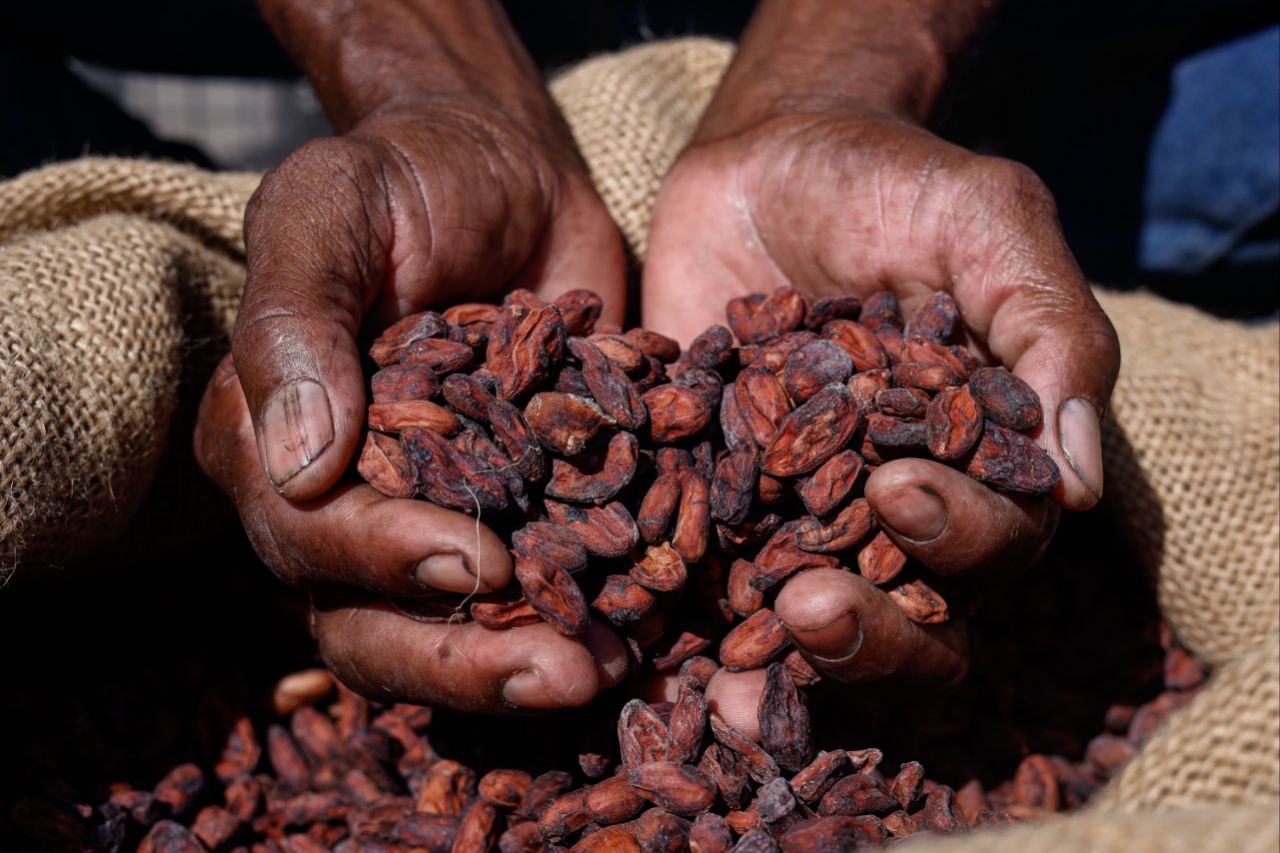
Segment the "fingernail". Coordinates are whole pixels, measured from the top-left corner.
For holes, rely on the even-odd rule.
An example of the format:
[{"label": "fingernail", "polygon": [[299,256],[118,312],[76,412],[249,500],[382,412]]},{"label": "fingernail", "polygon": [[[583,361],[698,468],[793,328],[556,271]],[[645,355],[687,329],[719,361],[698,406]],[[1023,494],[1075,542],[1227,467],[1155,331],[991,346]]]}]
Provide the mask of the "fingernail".
[{"label": "fingernail", "polygon": [[323,387],[312,380],[298,380],[278,389],[262,414],[263,447],[268,475],[275,486],[280,487],[315,460],[334,439],[334,429],[329,400]]},{"label": "fingernail", "polygon": [[858,652],[862,643],[863,635],[860,619],[852,612],[845,612],[829,622],[814,626],[799,626],[783,623],[796,641],[815,657],[826,661],[835,662],[846,660]]},{"label": "fingernail", "polygon": [[1095,499],[1100,499],[1103,491],[1103,474],[1100,423],[1097,412],[1091,403],[1081,398],[1070,398],[1061,404],[1058,415],[1058,433],[1061,450],[1074,472]]},{"label": "fingernail", "polygon": [[881,522],[902,536],[917,542],[927,542],[936,539],[945,530],[948,519],[948,511],[945,503],[935,491],[925,486],[909,486],[892,492],[876,505],[876,515]]},{"label": "fingernail", "polygon": [[542,709],[562,707],[560,703],[554,700],[547,691],[541,675],[535,668],[514,673],[504,684],[502,694],[505,701],[517,707]]},{"label": "fingernail", "polygon": [[475,575],[464,555],[453,553],[443,553],[429,556],[416,565],[414,575],[418,583],[432,589],[458,592],[472,590],[476,583]]}]

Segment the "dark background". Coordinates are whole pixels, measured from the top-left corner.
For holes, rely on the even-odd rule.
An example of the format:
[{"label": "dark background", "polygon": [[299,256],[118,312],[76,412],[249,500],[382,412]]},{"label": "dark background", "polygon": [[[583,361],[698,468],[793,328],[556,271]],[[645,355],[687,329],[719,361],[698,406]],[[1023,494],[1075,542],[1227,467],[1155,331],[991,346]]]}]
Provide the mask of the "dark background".
[{"label": "dark background", "polygon": [[[1137,252],[1152,131],[1166,108],[1171,71],[1181,58],[1276,22],[1276,4],[1244,0],[1190,0],[1054,3],[1006,1],[958,66],[937,115],[937,131],[956,142],[1022,161],[1037,171],[1055,193],[1068,239],[1089,278],[1113,286],[1142,285],[1228,316],[1266,317],[1280,309],[1280,269],[1273,258],[1264,263],[1216,262],[1189,272],[1143,270]],[[271,163],[216,163],[196,145],[161,140],[68,67],[69,57],[109,68],[199,76],[291,79],[298,73],[277,46],[251,0],[207,0],[201,2],[51,0],[14,3],[0,13],[0,111],[9,130],[0,149],[0,176],[86,153],[159,156],[230,168],[260,167]],[[590,54],[664,36],[697,33],[735,37],[747,22],[753,3],[718,0],[693,4],[663,0],[582,3],[574,0],[508,1],[509,14],[537,61],[549,71]],[[1280,239],[1275,211],[1243,239]],[[297,128],[302,138],[281,140],[284,151],[316,130]]]}]

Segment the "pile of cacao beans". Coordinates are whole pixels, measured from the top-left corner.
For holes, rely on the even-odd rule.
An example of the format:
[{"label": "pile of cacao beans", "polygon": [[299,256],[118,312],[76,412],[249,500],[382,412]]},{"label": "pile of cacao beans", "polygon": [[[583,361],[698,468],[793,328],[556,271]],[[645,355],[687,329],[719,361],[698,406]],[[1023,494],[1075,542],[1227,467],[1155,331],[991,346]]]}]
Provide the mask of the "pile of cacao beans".
[{"label": "pile of cacao beans", "polygon": [[[1045,564],[990,596],[971,622],[972,670],[960,689],[940,696],[885,698],[835,683],[812,686],[812,760],[797,772],[788,769],[803,714],[777,663],[772,664],[770,714],[781,712],[769,741],[751,745],[706,712],[697,693],[714,662],[695,655],[677,667],[678,702],[627,703],[626,686],[602,694],[592,707],[517,721],[368,701],[340,687],[323,669],[278,676],[310,660],[300,601],[242,555],[218,558],[203,572],[115,578],[91,589],[82,606],[57,595],[28,597],[0,626],[0,644],[26,651],[0,659],[0,671],[13,692],[0,709],[0,846],[5,849],[286,851],[519,850],[591,849],[715,849],[726,840],[760,846],[849,843],[1044,818],[1080,806],[1136,752],[1162,721],[1196,695],[1205,673],[1160,625],[1149,586],[1128,565],[1120,538],[1074,517]],[[701,805],[705,781],[691,767],[716,784],[709,811],[693,818],[671,812]],[[52,614],[71,620],[66,633],[30,640]],[[897,797],[915,791],[920,762],[930,771],[905,809]],[[688,751],[702,728],[697,762],[673,763]],[[667,760],[636,764],[666,748]]]},{"label": "pile of cacao beans", "polygon": [[[1012,777],[989,791],[975,778],[957,790],[925,777],[924,766],[911,760],[890,771],[880,748],[831,749],[809,754],[804,708],[785,666],[771,663],[761,717],[764,742],[757,744],[708,711],[701,687],[714,662],[695,655],[681,667],[679,696],[673,704],[630,701],[623,708],[616,725],[616,761],[600,752],[580,753],[577,768],[531,771],[500,766],[482,773],[435,751],[433,710],[416,706],[371,704],[314,669],[288,677],[274,691],[277,710],[292,709],[287,718],[265,726],[265,745],[247,716],[234,721],[211,773],[189,762],[171,769],[151,791],[118,784],[96,809],[95,846],[116,851],[132,837],[141,851],[251,850],[255,853],[338,851],[588,851],[834,851],[878,847],[920,833],[948,834],[1042,818],[1078,805],[1128,761],[1161,720],[1191,699],[1205,676],[1192,659],[1165,634],[1169,648],[1163,668],[1167,690],[1143,706],[1112,705],[1081,761],[1037,753],[1024,757]],[[24,818],[49,835],[50,823],[74,821],[47,801],[24,800]]]},{"label": "pile of cacao beans", "polygon": [[860,492],[867,473],[888,459],[918,454],[945,462],[1000,490],[1043,495],[1058,483],[1057,465],[1025,432],[1040,425],[1040,399],[1027,384],[1003,368],[982,367],[956,338],[961,331],[955,303],[947,293],[934,294],[904,323],[892,293],[808,301],[791,287],[770,294],[736,298],[726,306],[728,326],[710,326],[683,353],[675,341],[651,330],[599,327],[602,300],[589,290],[569,291],[547,305],[527,290],[511,293],[503,305],[465,304],[406,317],[375,339],[367,438],[358,471],[389,497],[420,496],[447,508],[476,514],[511,542],[519,589],[460,601],[434,599],[436,619],[470,618],[493,630],[544,620],[569,637],[583,634],[595,612],[627,637],[636,661],[666,672],[718,642],[718,662],[732,670],[759,668],[781,655],[802,687],[818,679],[768,606],[770,595],[784,580],[805,569],[848,566],[879,586],[916,622],[935,623],[949,619],[948,601],[883,531]]}]

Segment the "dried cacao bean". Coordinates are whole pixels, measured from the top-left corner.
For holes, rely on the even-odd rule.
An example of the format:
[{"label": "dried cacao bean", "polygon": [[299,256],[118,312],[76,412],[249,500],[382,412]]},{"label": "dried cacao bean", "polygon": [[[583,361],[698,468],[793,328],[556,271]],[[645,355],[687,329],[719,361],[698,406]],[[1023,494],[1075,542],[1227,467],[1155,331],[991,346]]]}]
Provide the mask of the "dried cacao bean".
[{"label": "dried cacao bean", "polygon": [[628,430],[639,430],[646,422],[648,415],[640,394],[622,369],[612,362],[591,342],[582,338],[570,338],[568,342],[569,351],[582,363],[582,376],[596,404],[622,428]]},{"label": "dried cacao bean", "polygon": [[374,403],[368,407],[368,424],[370,429],[386,433],[400,433],[411,427],[430,429],[442,435],[449,436],[455,434],[461,426],[457,417],[447,409],[429,401],[423,400],[407,400],[387,403]]},{"label": "dried cacao bean", "polygon": [[553,459],[551,476],[544,490],[548,496],[569,502],[600,505],[609,502],[630,482],[636,471],[639,455],[638,442],[632,433],[620,431],[612,434],[606,442],[598,438],[582,453],[569,459]]},{"label": "dried cacao bean", "polygon": [[817,300],[808,308],[805,318],[805,325],[811,329],[819,328],[829,321],[837,319],[856,320],[861,310],[861,301],[855,296],[842,296]]},{"label": "dried cacao bean", "polygon": [[738,411],[746,424],[751,437],[758,446],[767,447],[791,410],[791,403],[782,384],[771,371],[766,368],[753,366],[741,372],[734,383]]},{"label": "dried cacao bean", "polygon": [[848,443],[858,425],[860,419],[853,405],[852,395],[846,385],[832,383],[784,418],[776,434],[765,450],[761,466],[763,472],[778,477],[788,477],[809,473],[819,467]]},{"label": "dried cacao bean", "polygon": [[681,474],[677,471],[667,471],[658,476],[645,494],[638,511],[636,521],[642,537],[647,544],[657,544],[665,539],[669,530],[681,497]]},{"label": "dried cacao bean", "polygon": [[643,395],[642,399],[650,419],[650,437],[656,444],[670,444],[682,442],[702,431],[711,420],[712,410],[697,392],[684,385],[669,383],[652,389]]},{"label": "dried cacao bean", "polygon": [[863,461],[854,450],[843,450],[833,455],[809,477],[797,484],[797,492],[808,511],[815,516],[824,517],[840,505],[852,491],[863,468]]},{"label": "dried cacao bean", "polygon": [[717,788],[712,779],[695,766],[668,761],[651,761],[636,766],[630,772],[629,780],[631,785],[662,809],[681,816],[693,816],[708,810],[714,802]]},{"label": "dried cacao bean", "polygon": [[590,554],[607,558],[621,557],[628,553],[639,543],[640,534],[635,521],[623,504],[614,502],[598,507],[581,507],[548,500],[545,505],[551,521],[562,526],[576,534]]},{"label": "dried cacao bean", "polygon": [[858,321],[863,325],[870,329],[874,330],[882,326],[888,326],[901,329],[902,323],[897,298],[889,291],[878,291],[864,298]]},{"label": "dried cacao bean", "polygon": [[777,290],[767,296],[756,294],[731,300],[725,308],[729,326],[740,341],[747,344],[760,343],[784,333],[797,329],[803,324],[806,313],[805,301],[796,290],[785,287]]},{"label": "dried cacao bean", "polygon": [[983,416],[977,401],[970,392],[970,386],[966,385],[959,388],[948,388],[939,393],[929,404],[925,418],[927,443],[930,451],[936,458],[949,461],[961,458],[976,444],[982,434]]},{"label": "dried cacao bean", "polygon": [[794,773],[805,768],[812,753],[809,714],[785,665],[781,663],[774,663],[767,666],[765,684],[759,704],[758,714],[763,746],[781,767]]},{"label": "dried cacao bean", "polygon": [[786,392],[795,403],[803,403],[831,383],[844,383],[854,371],[854,361],[843,348],[827,340],[820,340],[806,345],[791,355],[784,365],[781,378]]},{"label": "dried cacao bean", "polygon": [[879,531],[867,545],[858,554],[859,573],[870,582],[879,585],[887,584],[894,580],[903,569],[907,561],[907,556],[884,531]]},{"label": "dried cacao bean", "polygon": [[365,443],[357,464],[357,472],[378,491],[387,497],[406,498],[412,497],[416,490],[413,471],[406,458],[398,439],[371,430],[366,434]]},{"label": "dried cacao bean", "polygon": [[432,311],[427,311],[405,317],[390,326],[375,339],[369,351],[370,357],[382,368],[399,362],[406,347],[418,340],[441,337],[447,333],[447,323],[441,315]]},{"label": "dried cacao bean", "polygon": [[1042,411],[1039,396],[1024,380],[1002,367],[984,367],[975,370],[969,379],[969,389],[987,417],[999,425],[1013,430],[1026,431],[1038,426],[1042,418]]},{"label": "dried cacao bean", "polygon": [[651,611],[656,602],[652,593],[626,575],[608,575],[600,591],[592,603],[592,607],[613,624],[620,626],[638,620]]},{"label": "dried cacao bean", "polygon": [[930,401],[929,395],[916,389],[910,388],[889,388],[877,393],[875,399],[876,406],[880,412],[886,415],[902,418],[918,418],[924,416]]},{"label": "dried cacao bean", "polygon": [[951,337],[959,318],[958,308],[954,300],[949,294],[939,291],[930,296],[911,318],[906,327],[905,334],[908,339],[946,344]]},{"label": "dried cacao bean", "polygon": [[726,363],[733,354],[732,350],[733,342],[730,330],[721,325],[712,325],[695,338],[689,349],[689,362],[696,367],[710,370],[714,370]]},{"label": "dried cacao bean", "polygon": [[591,334],[600,316],[603,306],[603,302],[600,296],[592,291],[584,289],[574,289],[561,294],[552,302],[560,311],[563,322],[566,336],[585,336]]},{"label": "dried cacao bean", "polygon": [[426,367],[439,374],[457,371],[470,365],[475,357],[471,347],[464,343],[441,338],[425,338],[413,342],[405,347],[401,355],[401,365],[418,365]]},{"label": "dried cacao bean", "polygon": [[760,668],[791,645],[791,638],[773,611],[768,608],[761,608],[732,629],[722,640],[719,653],[722,664],[731,671]]},{"label": "dried cacao bean", "polygon": [[848,320],[832,320],[822,328],[822,335],[845,351],[851,360],[854,372],[859,373],[890,367],[890,358],[879,338],[871,331],[862,325]]},{"label": "dried cacao bean", "polygon": [[911,621],[923,624],[933,624],[946,621],[949,617],[947,604],[939,594],[921,580],[917,579],[898,586],[888,591],[889,596],[904,612]]},{"label": "dried cacao bean", "polygon": [[1056,463],[1041,447],[1028,437],[995,424],[987,423],[974,453],[965,468],[966,473],[979,481],[1007,491],[1034,495],[1049,493],[1060,481],[1060,474]]},{"label": "dried cacao bean", "polygon": [[510,401],[521,397],[535,386],[544,382],[563,358],[566,338],[564,324],[558,308],[553,305],[529,308],[508,304],[491,327],[485,364],[498,379],[497,396],[501,399]]},{"label": "dried cacao bean", "polygon": [[849,549],[863,541],[875,526],[875,520],[868,502],[858,497],[842,510],[829,522],[824,524],[820,519],[810,516],[799,521],[795,529],[795,542],[801,550],[819,553],[831,553]]},{"label": "dried cacao bean", "polygon": [[648,589],[659,592],[670,592],[679,589],[684,585],[687,575],[685,562],[671,545],[665,543],[647,548],[644,557],[632,565],[630,576],[635,582]]}]

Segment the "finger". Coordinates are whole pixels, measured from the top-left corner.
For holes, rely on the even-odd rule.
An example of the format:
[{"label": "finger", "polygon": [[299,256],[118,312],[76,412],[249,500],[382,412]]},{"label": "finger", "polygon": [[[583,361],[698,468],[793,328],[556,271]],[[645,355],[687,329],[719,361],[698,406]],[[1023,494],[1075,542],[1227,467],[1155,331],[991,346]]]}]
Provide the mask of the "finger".
[{"label": "finger", "polygon": [[375,164],[364,145],[343,139],[327,139],[305,145],[265,177],[246,210],[247,277],[245,291],[232,338],[236,364],[251,413],[262,468],[275,489],[293,501],[320,496],[339,479],[357,448],[364,416],[365,396],[356,336],[364,309],[386,274],[390,221],[385,199],[370,188],[381,186]]},{"label": "finger", "polygon": [[735,672],[722,668],[713,675],[706,688],[708,706],[727,722],[754,740],[760,740],[759,703],[765,684],[765,670],[760,669]]},{"label": "finger", "polygon": [[436,591],[485,592],[505,586],[513,576],[510,554],[499,537],[474,518],[421,501],[386,498],[368,485],[343,484],[313,502],[292,502],[280,496],[261,478],[247,405],[228,357],[219,365],[202,401],[195,441],[197,459],[215,482],[232,496],[258,556],[286,581],[345,585],[389,596],[418,596]]},{"label": "finger", "polygon": [[1054,496],[1068,510],[1088,509],[1100,499],[1103,489],[1100,415],[1106,408],[1120,368],[1118,335],[1092,293],[1063,238],[1052,197],[1031,171],[1006,161],[979,160],[996,179],[987,181],[991,207],[1017,217],[1017,229],[981,223],[982,233],[964,236],[961,242],[972,247],[978,257],[959,278],[956,298],[965,300],[975,293],[976,323],[984,327],[988,350],[1040,393],[1045,419],[1037,439],[1056,461],[1064,477]]},{"label": "finger", "polygon": [[1057,506],[1046,497],[1008,497],[945,465],[923,459],[901,459],[888,462],[875,470],[867,480],[864,493],[881,526],[907,554],[912,555],[938,574],[955,575],[997,572],[1012,573],[1030,566],[1039,559],[1052,536],[1058,516]]},{"label": "finger", "polygon": [[582,642],[564,637],[544,623],[502,631],[489,630],[475,623],[420,622],[403,614],[387,603],[317,603],[314,618],[320,652],[325,662],[343,682],[360,693],[381,700],[445,705],[470,712],[498,713],[521,709],[552,709],[585,705],[600,691],[620,682],[627,672],[627,656],[619,639],[604,627],[594,625]]},{"label": "finger", "polygon": [[856,574],[838,569],[815,569],[796,576],[783,587],[776,599],[775,611],[805,656],[821,671],[837,679],[849,682],[865,682],[892,679],[903,682],[936,684],[940,687],[958,682],[967,670],[967,651],[963,626],[952,622],[925,626],[912,622],[886,594]]}]

